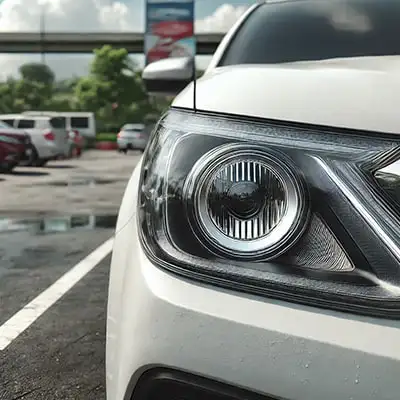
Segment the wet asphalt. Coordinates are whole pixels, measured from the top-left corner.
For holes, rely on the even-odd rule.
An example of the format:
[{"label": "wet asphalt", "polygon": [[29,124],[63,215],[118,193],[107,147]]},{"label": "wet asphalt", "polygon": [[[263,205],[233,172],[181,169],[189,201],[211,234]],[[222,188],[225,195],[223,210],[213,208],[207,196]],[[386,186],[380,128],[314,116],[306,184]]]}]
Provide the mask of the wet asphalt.
[{"label": "wet asphalt", "polygon": [[[44,168],[42,176],[39,169],[33,169],[31,179],[38,179],[34,188],[27,184],[27,175],[0,175],[0,326],[86,256],[113,235],[117,213],[125,186],[135,165],[140,157],[136,155],[126,157],[108,152],[104,154],[90,154],[86,160],[70,160],[58,162],[58,168]],[[4,350],[0,352],[0,400],[33,399],[105,399],[105,338],[108,280],[110,256],[108,256],[100,263]],[[52,190],[60,190],[54,198],[64,192],[63,204],[69,204],[78,196],[80,200],[64,212],[60,204],[51,202]],[[32,192],[42,196],[42,208],[37,198],[31,208],[25,207]],[[16,198],[16,192],[22,200],[11,204],[7,214],[7,205],[3,198]],[[61,182],[70,181],[80,181],[78,191],[70,183],[64,186]],[[43,181],[46,177],[46,193],[41,195],[40,185]],[[102,164],[105,159],[111,166],[105,175]],[[107,189],[95,188],[102,185],[101,180],[106,180]],[[67,169],[59,168],[63,163],[74,166]],[[107,207],[95,201],[99,195]],[[118,175],[118,181],[113,183],[113,174]],[[2,194],[10,188],[13,193]],[[82,174],[93,179],[82,179]],[[85,201],[88,194],[93,196]],[[51,180],[57,184],[50,185]]]}]

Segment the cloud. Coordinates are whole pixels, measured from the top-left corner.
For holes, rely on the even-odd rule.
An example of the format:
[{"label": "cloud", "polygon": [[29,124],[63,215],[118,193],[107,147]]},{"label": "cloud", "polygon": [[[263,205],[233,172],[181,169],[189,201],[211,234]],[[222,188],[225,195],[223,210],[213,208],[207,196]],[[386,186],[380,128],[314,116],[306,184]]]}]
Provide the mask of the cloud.
[{"label": "cloud", "polygon": [[[144,30],[144,0],[130,0],[126,3],[122,1],[108,0],[4,0],[0,6],[0,32],[8,32],[27,31],[36,32],[40,30],[42,12],[44,12],[44,23],[46,31],[70,32],[111,31],[137,32]],[[229,4],[224,4],[215,10],[213,14],[201,20],[196,21],[195,26],[196,32],[226,32],[248,7],[242,6],[235,7]],[[91,55],[46,55],[46,61],[59,78],[68,77],[87,73]],[[10,55],[0,54],[0,79],[12,75],[16,75],[19,66],[25,62],[41,60],[38,54],[27,55]],[[139,63],[143,62],[143,57],[138,56]]]},{"label": "cloud", "polygon": [[197,21],[195,26],[196,32],[212,33],[221,32],[227,32],[244,12],[247,10],[248,6],[238,6],[236,7],[230,4],[224,4],[215,10],[216,11],[211,15],[201,20]]},{"label": "cloud", "polygon": [[122,2],[105,0],[4,0],[0,7],[0,31],[39,31],[40,27],[41,15],[43,13],[45,17],[45,27],[47,31],[79,31],[83,32],[96,31],[131,31],[133,27],[140,25],[143,12],[143,4],[134,0],[133,6],[129,7]]}]

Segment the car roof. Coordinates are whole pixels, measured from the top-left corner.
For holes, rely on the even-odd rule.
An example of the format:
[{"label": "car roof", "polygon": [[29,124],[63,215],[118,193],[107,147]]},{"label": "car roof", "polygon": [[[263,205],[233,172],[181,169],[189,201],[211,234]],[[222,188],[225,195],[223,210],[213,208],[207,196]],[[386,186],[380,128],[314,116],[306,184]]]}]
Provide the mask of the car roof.
[{"label": "car roof", "polygon": [[140,123],[130,123],[123,125],[122,129],[133,128],[144,128],[145,126],[144,124]]},{"label": "car roof", "polygon": [[18,118],[19,119],[38,120],[47,120],[52,117],[50,116],[42,116],[36,115],[18,114],[2,114],[4,115],[0,115],[0,118],[3,119],[13,118],[14,119]]}]

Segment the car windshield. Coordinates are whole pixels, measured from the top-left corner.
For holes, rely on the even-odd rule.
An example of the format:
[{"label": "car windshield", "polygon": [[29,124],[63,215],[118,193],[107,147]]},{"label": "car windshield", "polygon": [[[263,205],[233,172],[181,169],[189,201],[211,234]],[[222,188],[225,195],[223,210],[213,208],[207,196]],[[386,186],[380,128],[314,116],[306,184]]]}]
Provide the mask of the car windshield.
[{"label": "car windshield", "polygon": [[267,64],[369,56],[400,55],[400,43],[398,39],[400,35],[400,1],[392,0],[337,0],[327,1],[305,0],[268,3],[260,6],[248,19],[236,35],[219,65],[253,64]]},{"label": "car windshield", "polygon": [[139,125],[125,125],[122,129],[123,131],[134,132],[142,132],[144,128],[143,126]]},{"label": "car windshield", "polygon": [[55,129],[64,129],[66,126],[66,118],[64,117],[54,117],[50,119],[50,125]]},{"label": "car windshield", "polygon": [[5,129],[12,129],[12,126],[11,126],[6,123],[2,121],[0,121],[0,128]]}]

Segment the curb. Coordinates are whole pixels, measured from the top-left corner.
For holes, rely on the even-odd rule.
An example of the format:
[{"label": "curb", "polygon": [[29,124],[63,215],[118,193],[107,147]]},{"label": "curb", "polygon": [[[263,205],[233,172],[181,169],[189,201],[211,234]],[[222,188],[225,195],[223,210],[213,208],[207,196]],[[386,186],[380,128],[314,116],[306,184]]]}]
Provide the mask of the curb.
[{"label": "curb", "polygon": [[96,142],[95,148],[99,150],[117,150],[117,144],[116,142],[106,141],[99,141],[101,142]]}]

